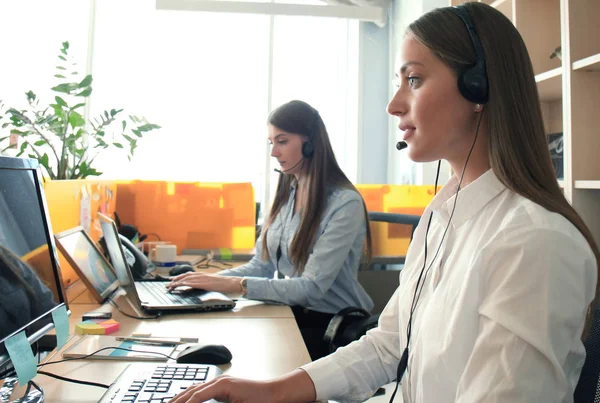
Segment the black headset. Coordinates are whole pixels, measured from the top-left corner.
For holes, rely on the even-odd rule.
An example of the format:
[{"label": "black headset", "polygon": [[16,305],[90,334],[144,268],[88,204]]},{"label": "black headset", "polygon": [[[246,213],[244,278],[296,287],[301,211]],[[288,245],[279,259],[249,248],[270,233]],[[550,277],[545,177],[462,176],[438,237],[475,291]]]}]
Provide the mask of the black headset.
[{"label": "black headset", "polygon": [[314,153],[314,146],[312,140],[315,134],[317,128],[319,117],[319,112],[315,109],[314,109],[312,122],[309,127],[308,133],[308,137],[309,137],[307,141],[303,143],[302,148],[302,154],[304,158],[311,158]]},{"label": "black headset", "polygon": [[[467,9],[465,6],[449,7],[463,22],[467,28],[472,43],[476,53],[477,63],[460,72],[457,84],[461,95],[470,102],[481,104],[487,103],[489,99],[488,82],[485,57],[481,43]],[[478,134],[481,115],[477,126],[475,138],[468,155],[463,170],[448,223],[436,252],[427,268],[427,238],[433,214],[433,210],[429,217],[425,233],[425,245],[423,266],[419,275],[413,296],[407,330],[406,346],[401,356],[397,370],[396,387],[389,402],[393,402],[400,381],[408,366],[409,346],[411,335],[413,315],[415,310],[428,273],[439,253],[452,219],[464,173]],[[436,192],[440,170],[440,161],[438,165],[435,183]],[[397,145],[398,150],[405,149],[405,145]]]},{"label": "black headset", "polygon": [[488,80],[486,70],[486,62],[482,44],[477,34],[471,18],[465,6],[458,6],[450,8],[463,22],[467,29],[476,54],[477,60],[475,64],[467,68],[460,73],[458,79],[458,88],[462,96],[471,102],[479,104],[487,104],[489,97]]}]

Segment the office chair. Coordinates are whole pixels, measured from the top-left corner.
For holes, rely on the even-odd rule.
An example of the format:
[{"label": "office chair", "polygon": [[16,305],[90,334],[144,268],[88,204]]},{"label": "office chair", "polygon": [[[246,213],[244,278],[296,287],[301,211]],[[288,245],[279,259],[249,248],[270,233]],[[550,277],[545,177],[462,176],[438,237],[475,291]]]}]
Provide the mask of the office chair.
[{"label": "office chair", "polygon": [[[356,307],[348,307],[337,313],[331,320],[326,330],[324,339],[329,345],[330,353],[343,346],[361,337],[369,330],[378,326],[379,315],[398,286],[399,282],[399,271],[370,271],[359,271],[358,276],[359,282],[372,299],[375,305],[372,314]],[[419,222],[421,216],[403,214],[376,212],[368,212],[370,222],[385,222],[389,223],[411,225],[411,240],[415,229]],[[404,256],[385,256],[372,258],[372,263],[379,264],[387,264],[404,263]]]},{"label": "office chair", "polygon": [[584,341],[586,356],[580,377],[574,393],[574,403],[600,403],[599,379],[600,373],[600,308],[596,308],[593,314],[593,318],[589,333]]},{"label": "office chair", "polygon": [[[383,222],[393,224],[409,225],[412,227],[411,232],[410,239],[411,241],[421,217],[418,215],[401,214],[395,213],[373,212],[369,212],[368,215],[370,222]],[[371,261],[371,270],[373,270],[375,265],[381,266],[381,270],[385,270],[385,266],[388,265],[398,264],[403,265],[405,261],[405,256],[401,255],[394,255],[390,256],[374,256]]]},{"label": "office chair", "polygon": [[375,222],[384,222],[397,224],[412,225],[411,240],[415,230],[420,220],[421,216],[417,215],[401,214],[394,213],[374,212],[369,212],[368,215],[370,221]]}]

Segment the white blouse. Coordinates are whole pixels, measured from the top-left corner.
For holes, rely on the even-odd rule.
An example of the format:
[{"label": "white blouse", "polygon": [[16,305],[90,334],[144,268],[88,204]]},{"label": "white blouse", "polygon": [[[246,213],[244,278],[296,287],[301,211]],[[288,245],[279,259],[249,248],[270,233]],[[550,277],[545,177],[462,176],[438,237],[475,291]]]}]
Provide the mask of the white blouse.
[{"label": "white blouse", "polygon": [[[597,277],[597,268],[595,258],[586,240],[568,220],[507,189],[490,170],[460,191],[455,212],[438,255],[427,276],[413,318],[408,368],[401,382],[404,403],[545,402],[571,402],[585,357],[581,336],[587,309],[594,296]],[[302,367],[314,381],[318,400],[331,399],[350,402],[364,401],[380,386],[394,380],[399,359],[406,344],[406,330],[415,287],[423,262],[426,225],[432,210],[433,216],[428,236],[427,267],[435,255],[452,211],[458,179],[454,177],[443,188],[424,212],[407,254],[406,264],[400,275],[400,284],[381,316],[379,325],[360,340],[327,357]]]}]

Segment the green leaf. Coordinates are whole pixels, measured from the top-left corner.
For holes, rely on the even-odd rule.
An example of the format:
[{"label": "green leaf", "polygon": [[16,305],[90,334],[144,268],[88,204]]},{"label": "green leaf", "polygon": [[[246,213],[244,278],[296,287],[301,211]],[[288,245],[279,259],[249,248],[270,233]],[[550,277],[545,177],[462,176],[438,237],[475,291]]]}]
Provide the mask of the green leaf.
[{"label": "green leaf", "polygon": [[60,55],[58,56],[59,58],[60,59],[64,61],[68,61],[67,60],[64,56]]},{"label": "green leaf", "polygon": [[25,151],[29,144],[27,141],[24,141],[21,145],[19,153],[16,156],[18,157],[22,155]]},{"label": "green leaf", "polygon": [[81,93],[76,94],[76,96],[87,97],[91,94],[93,88],[89,87],[80,92]]},{"label": "green leaf", "polygon": [[39,163],[44,166],[47,170],[50,170],[49,163],[49,158],[46,152],[44,155],[38,159]]},{"label": "green leaf", "polygon": [[5,136],[1,138],[0,137],[0,142],[4,141],[10,137],[11,136]]},{"label": "green leaf", "polygon": [[122,144],[121,143],[113,142],[112,145],[118,148],[122,149],[124,148]]},{"label": "green leaf", "polygon": [[85,126],[85,121],[84,119],[78,112],[72,111],[70,115],[69,116],[69,122],[73,128]]},{"label": "green leaf", "polygon": [[29,103],[30,103],[36,100],[36,94],[31,91],[28,91],[26,94],[27,99]]},{"label": "green leaf", "polygon": [[70,88],[68,84],[63,83],[51,88],[52,91],[63,93],[70,94]]},{"label": "green leaf", "polygon": [[2,148],[2,152],[4,152],[10,149],[14,149],[16,148],[16,144],[12,144],[8,146],[3,149]]},{"label": "green leaf", "polygon": [[78,84],[79,88],[87,87],[91,85],[92,81],[93,80],[92,75],[88,75]]},{"label": "green leaf", "polygon": [[62,79],[65,79],[66,77],[60,74],[55,74],[54,77]]},{"label": "green leaf", "polygon": [[55,99],[58,105],[62,106],[64,106],[62,107],[67,106],[67,104],[65,100],[58,96],[56,96]]},{"label": "green leaf", "polygon": [[2,127],[3,129],[9,126],[11,124],[7,122],[7,123],[2,124]]},{"label": "green leaf", "polygon": [[123,131],[125,131],[127,123],[124,119],[122,122],[122,127]]},{"label": "green leaf", "polygon": [[57,71],[58,70],[62,70],[65,71],[66,69],[65,67],[61,66],[56,66]]},{"label": "green leaf", "polygon": [[35,142],[34,145],[39,147],[40,146],[45,145],[48,143],[44,140],[39,140]]},{"label": "green leaf", "polygon": [[81,107],[84,107],[85,105],[85,103],[80,103],[78,104],[77,104],[71,108],[71,110],[75,110]]},{"label": "green leaf", "polygon": [[139,130],[133,129],[132,130],[132,131],[136,136],[141,137],[143,136],[141,132]]},{"label": "green leaf", "polygon": [[137,129],[141,132],[148,132],[155,129],[160,129],[160,126],[153,124],[145,124],[137,127]]}]

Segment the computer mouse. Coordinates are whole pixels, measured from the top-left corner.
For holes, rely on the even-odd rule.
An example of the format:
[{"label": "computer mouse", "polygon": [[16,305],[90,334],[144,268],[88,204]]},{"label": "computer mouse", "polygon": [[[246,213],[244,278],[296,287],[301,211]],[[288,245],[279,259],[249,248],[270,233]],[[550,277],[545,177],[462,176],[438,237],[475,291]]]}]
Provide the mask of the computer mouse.
[{"label": "computer mouse", "polygon": [[185,264],[180,264],[182,265],[177,265],[172,268],[169,273],[170,276],[175,276],[188,272],[193,272],[194,270],[192,266]]},{"label": "computer mouse", "polygon": [[204,364],[220,365],[229,363],[232,358],[232,354],[225,346],[208,344],[208,345],[197,344],[188,347],[180,353],[176,359],[177,363]]}]

